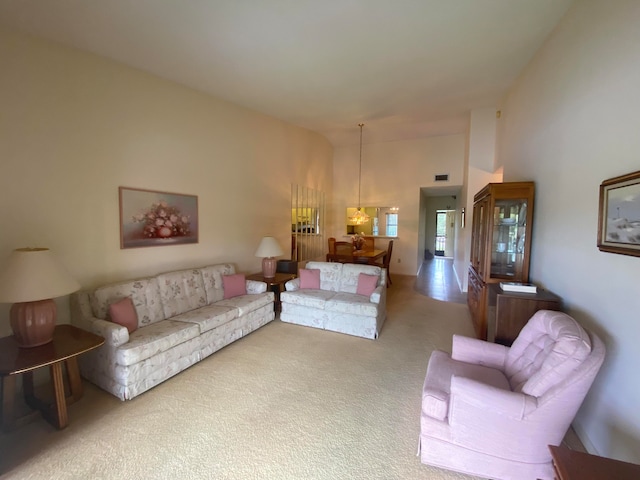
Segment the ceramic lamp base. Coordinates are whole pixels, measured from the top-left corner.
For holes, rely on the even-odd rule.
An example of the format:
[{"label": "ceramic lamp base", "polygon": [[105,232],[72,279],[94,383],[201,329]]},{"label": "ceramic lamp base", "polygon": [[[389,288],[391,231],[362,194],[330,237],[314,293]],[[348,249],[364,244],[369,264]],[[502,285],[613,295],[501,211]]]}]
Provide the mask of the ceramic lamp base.
[{"label": "ceramic lamp base", "polygon": [[10,324],[14,334],[16,341],[21,348],[28,348],[43,345],[52,341],[55,328],[56,318],[56,303],[51,299],[38,301],[17,303],[12,305],[10,312]]},{"label": "ceramic lamp base", "polygon": [[266,278],[274,278],[276,273],[277,261],[274,257],[265,257],[262,262],[262,266],[263,276]]}]

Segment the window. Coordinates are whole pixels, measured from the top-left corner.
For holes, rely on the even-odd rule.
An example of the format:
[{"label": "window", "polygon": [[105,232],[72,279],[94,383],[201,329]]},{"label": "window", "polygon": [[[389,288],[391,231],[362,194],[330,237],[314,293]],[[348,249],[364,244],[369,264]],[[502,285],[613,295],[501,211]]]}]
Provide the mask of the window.
[{"label": "window", "polygon": [[388,236],[398,236],[398,213],[386,213],[386,228]]}]

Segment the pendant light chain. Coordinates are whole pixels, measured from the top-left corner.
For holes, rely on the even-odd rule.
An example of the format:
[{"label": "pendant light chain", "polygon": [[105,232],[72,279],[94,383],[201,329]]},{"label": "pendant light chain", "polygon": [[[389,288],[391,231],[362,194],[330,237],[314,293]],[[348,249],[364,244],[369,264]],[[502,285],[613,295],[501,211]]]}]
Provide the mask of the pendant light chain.
[{"label": "pendant light chain", "polygon": [[360,145],[359,168],[358,197],[358,204],[356,212],[351,216],[349,218],[350,221],[354,222],[355,225],[362,225],[368,222],[370,218],[366,213],[361,210],[361,198],[362,164],[362,155],[363,133],[363,129],[364,123],[357,124],[360,128]]},{"label": "pendant light chain", "polygon": [[360,210],[361,206],[361,183],[362,161],[362,142],[363,128],[364,124],[360,123],[359,125],[360,129],[360,147],[359,168],[359,183],[358,204],[358,210]]}]

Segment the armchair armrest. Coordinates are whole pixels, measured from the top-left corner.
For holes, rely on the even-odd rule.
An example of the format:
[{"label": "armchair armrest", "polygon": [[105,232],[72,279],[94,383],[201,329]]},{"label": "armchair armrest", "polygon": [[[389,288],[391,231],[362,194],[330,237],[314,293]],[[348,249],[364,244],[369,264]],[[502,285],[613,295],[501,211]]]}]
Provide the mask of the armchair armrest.
[{"label": "armchair armrest", "polygon": [[267,284],[264,282],[253,280],[246,280],[246,288],[247,294],[258,294],[263,293],[267,291]]},{"label": "armchair armrest", "polygon": [[506,358],[509,348],[502,345],[459,335],[453,335],[452,354],[452,359],[467,363],[483,365],[489,367],[504,370]]},{"label": "armchair armrest", "polygon": [[300,280],[299,278],[295,278],[285,283],[285,287],[286,291],[294,291],[299,290],[300,286]]},{"label": "armchair armrest", "polygon": [[543,421],[537,413],[537,398],[525,394],[487,385],[472,379],[453,376],[451,380],[451,393],[449,403],[449,424],[456,444],[492,456],[526,462],[544,462],[549,460],[546,445],[555,441],[555,435],[549,435],[556,427]]},{"label": "armchair armrest", "polygon": [[[479,382],[475,380],[454,375],[451,379],[450,414],[450,421],[455,422],[456,416],[470,407],[477,412],[478,418],[482,418],[484,414],[496,414],[520,421],[537,407],[537,398],[525,394],[502,389]],[[468,412],[463,415],[468,422]]]}]

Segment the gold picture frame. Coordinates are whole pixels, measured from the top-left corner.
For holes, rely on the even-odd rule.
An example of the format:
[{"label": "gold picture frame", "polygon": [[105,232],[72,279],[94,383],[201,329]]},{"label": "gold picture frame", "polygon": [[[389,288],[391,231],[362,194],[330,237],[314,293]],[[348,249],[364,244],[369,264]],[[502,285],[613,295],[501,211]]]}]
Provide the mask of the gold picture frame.
[{"label": "gold picture frame", "polygon": [[599,220],[597,246],[601,251],[640,257],[640,171],[604,180],[600,186],[599,209]]},{"label": "gold picture frame", "polygon": [[198,196],[126,187],[119,187],[120,231],[121,249],[198,243]]}]

